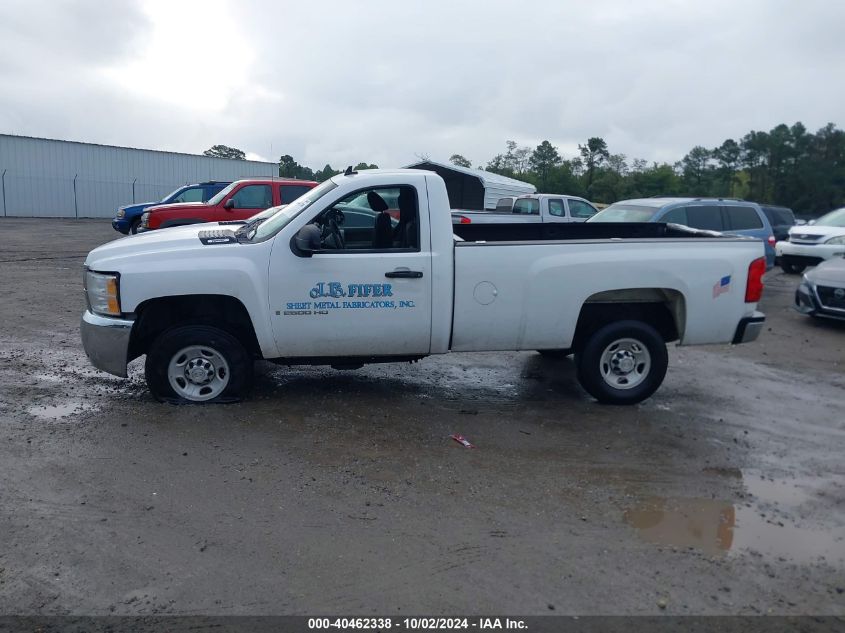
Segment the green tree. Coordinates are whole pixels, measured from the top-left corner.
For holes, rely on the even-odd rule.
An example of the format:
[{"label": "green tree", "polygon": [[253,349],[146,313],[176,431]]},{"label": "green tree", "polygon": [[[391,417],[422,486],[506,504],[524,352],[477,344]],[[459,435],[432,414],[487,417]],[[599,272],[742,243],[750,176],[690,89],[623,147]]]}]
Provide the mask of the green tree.
[{"label": "green tree", "polygon": [[538,178],[543,191],[547,190],[549,175],[552,170],[561,163],[561,157],[558,151],[548,140],[544,140],[534,150],[529,159],[530,166]]},{"label": "green tree", "polygon": [[471,161],[466,158],[460,154],[453,154],[448,160],[454,165],[467,168],[471,168]]},{"label": "green tree", "polygon": [[585,145],[578,145],[578,146],[585,172],[586,181],[585,186],[586,191],[590,194],[596,169],[610,156],[606,142],[601,137],[590,137]]},{"label": "green tree", "polygon": [[361,170],[372,169],[378,169],[378,165],[374,164],[368,164],[364,162],[359,162],[354,168],[355,171]]},{"label": "green tree", "polygon": [[246,160],[246,155],[242,150],[224,145],[220,144],[216,144],[202,153],[206,156],[238,160]]},{"label": "green tree", "polygon": [[712,178],[713,167],[711,163],[712,154],[709,150],[701,146],[695,146],[679,163],[684,183],[689,195],[700,196],[704,196],[709,195]]}]

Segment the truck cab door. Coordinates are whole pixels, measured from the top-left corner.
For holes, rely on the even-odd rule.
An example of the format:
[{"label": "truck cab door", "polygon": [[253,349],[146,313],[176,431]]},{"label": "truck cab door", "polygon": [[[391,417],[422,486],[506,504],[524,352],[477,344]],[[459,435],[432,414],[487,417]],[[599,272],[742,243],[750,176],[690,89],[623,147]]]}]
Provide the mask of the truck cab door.
[{"label": "truck cab door", "polygon": [[[280,355],[287,358],[323,358],[427,355],[431,350],[432,270],[428,199],[424,176],[405,176],[403,184],[368,187],[339,197],[328,194],[296,220],[287,239],[276,239],[272,249],[269,273],[269,301],[273,331]],[[309,255],[296,247],[295,233],[312,223],[320,230],[320,248]],[[397,200],[399,219],[387,212]],[[344,228],[347,215],[351,230],[346,235]]]}]

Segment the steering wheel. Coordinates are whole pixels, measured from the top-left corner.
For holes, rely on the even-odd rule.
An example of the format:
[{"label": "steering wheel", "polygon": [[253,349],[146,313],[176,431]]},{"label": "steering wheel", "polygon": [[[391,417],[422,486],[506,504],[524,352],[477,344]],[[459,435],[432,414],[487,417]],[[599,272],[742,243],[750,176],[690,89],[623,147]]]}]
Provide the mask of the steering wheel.
[{"label": "steering wheel", "polygon": [[324,229],[323,240],[330,238],[333,243],[335,249],[345,249],[345,241],[339,227],[344,223],[345,219],[343,212],[335,208],[331,208],[326,213],[323,220],[323,227]]}]

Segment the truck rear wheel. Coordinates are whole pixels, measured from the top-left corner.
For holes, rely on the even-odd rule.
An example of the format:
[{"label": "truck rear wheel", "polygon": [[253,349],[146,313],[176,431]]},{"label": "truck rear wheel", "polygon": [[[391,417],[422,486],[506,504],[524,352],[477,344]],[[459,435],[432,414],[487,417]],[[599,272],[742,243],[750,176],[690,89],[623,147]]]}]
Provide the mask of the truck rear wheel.
[{"label": "truck rear wheel", "polygon": [[641,321],[626,320],[611,323],[600,328],[589,337],[576,355],[577,376],[582,387],[600,402],[619,405],[635,404],[644,400],[653,394],[663,382],[668,364],[668,355],[663,338],[653,327]]},{"label": "truck rear wheel", "polygon": [[231,402],[240,400],[251,383],[253,360],[237,338],[218,328],[202,325],[187,325],[169,329],[162,333],[153,343],[147,354],[145,365],[145,378],[151,392],[157,400],[169,402]]}]

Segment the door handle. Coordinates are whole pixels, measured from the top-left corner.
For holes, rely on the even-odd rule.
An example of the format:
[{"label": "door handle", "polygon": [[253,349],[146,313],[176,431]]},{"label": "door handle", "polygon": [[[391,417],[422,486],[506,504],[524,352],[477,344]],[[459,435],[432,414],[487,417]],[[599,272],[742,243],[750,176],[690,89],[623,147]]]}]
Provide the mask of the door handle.
[{"label": "door handle", "polygon": [[385,277],[390,278],[423,278],[423,271],[399,270],[393,270],[385,273]]}]

